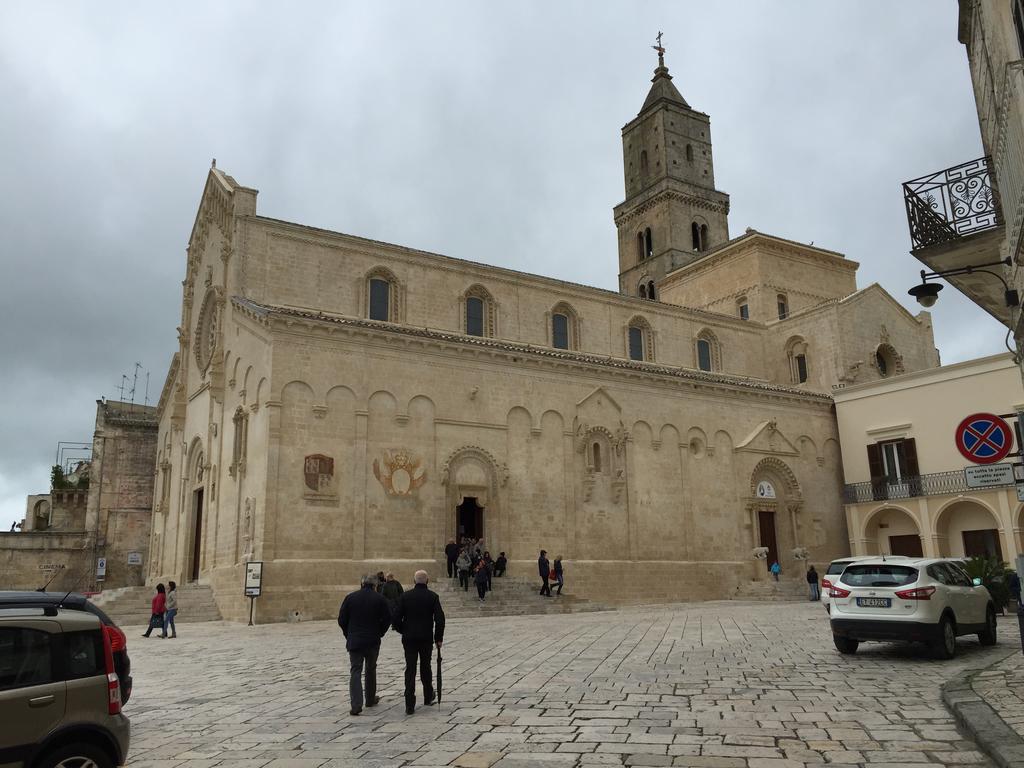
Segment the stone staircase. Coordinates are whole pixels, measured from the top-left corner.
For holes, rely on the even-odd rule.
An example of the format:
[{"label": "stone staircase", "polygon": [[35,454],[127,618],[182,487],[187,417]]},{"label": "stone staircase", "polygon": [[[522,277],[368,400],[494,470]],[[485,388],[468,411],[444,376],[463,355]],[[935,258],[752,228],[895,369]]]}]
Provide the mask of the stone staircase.
[{"label": "stone staircase", "polygon": [[[156,591],[151,587],[140,586],[106,590],[90,597],[91,601],[108,615],[118,626],[146,626],[149,621],[151,600]],[[177,587],[179,614],[174,623],[189,623],[221,620],[221,614],[215,602],[212,589],[208,585],[188,584]]]},{"label": "stone staircase", "polygon": [[[576,612],[608,610],[608,607],[583,598],[576,597],[566,592],[567,586],[560,597],[543,597],[539,596],[540,580],[508,575],[492,579],[492,590],[486,594],[485,601],[480,603],[475,585],[471,581],[468,591],[463,591],[457,579],[450,579],[444,573],[444,564],[440,565],[441,578],[431,579],[430,588],[438,593],[447,618],[453,618],[537,614],[560,614]],[[408,589],[412,585],[402,585]]]},{"label": "stone staircase", "polygon": [[769,602],[790,602],[809,599],[808,584],[804,581],[782,579],[777,582],[772,579],[761,581],[747,581],[738,586],[737,590],[731,599],[746,601]]}]

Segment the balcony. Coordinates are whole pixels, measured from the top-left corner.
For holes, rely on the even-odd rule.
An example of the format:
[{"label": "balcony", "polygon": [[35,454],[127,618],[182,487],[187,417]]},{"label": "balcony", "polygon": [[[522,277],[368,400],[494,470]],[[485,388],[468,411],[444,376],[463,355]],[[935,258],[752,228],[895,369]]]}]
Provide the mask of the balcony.
[{"label": "balcony", "polygon": [[[911,253],[933,271],[944,271],[1000,260],[1005,230],[994,166],[990,157],[984,157],[903,183],[904,198],[912,245]],[[1010,318],[1001,287],[987,275],[974,273],[948,278],[951,284],[1003,324],[1009,326]]]},{"label": "balcony", "polygon": [[[903,478],[901,482],[891,483],[884,479],[876,481],[844,485],[843,500],[845,504],[868,503],[876,501],[903,499],[921,496],[974,492],[978,491],[967,486],[964,470],[928,474]],[[1013,482],[1000,485],[989,486],[988,488],[1013,487]]]}]

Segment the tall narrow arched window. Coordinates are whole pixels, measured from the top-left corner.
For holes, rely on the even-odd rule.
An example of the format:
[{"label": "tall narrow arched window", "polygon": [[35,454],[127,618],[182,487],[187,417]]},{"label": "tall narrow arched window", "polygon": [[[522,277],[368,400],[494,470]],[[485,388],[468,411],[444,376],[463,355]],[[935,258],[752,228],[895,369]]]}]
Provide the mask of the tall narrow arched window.
[{"label": "tall narrow arched window", "polygon": [[693,222],[691,226],[692,249],[695,251],[700,251],[700,231],[698,222]]},{"label": "tall narrow arched window", "polygon": [[785,294],[780,293],[777,297],[777,307],[779,320],[783,320],[787,318],[789,314],[788,304],[788,300]]},{"label": "tall narrow arched window", "polygon": [[461,297],[463,332],[468,335],[488,337],[497,337],[497,309],[496,302],[488,291],[481,285],[477,284],[469,288]]},{"label": "tall narrow arched window", "polygon": [[698,339],[697,344],[697,348],[698,368],[703,371],[712,371],[711,343],[705,339]]},{"label": "tall narrow arched window", "polygon": [[550,310],[550,345],[556,349],[573,350],[579,349],[579,322],[575,310],[566,302],[559,302]]},{"label": "tall narrow arched window", "polygon": [[652,232],[649,227],[645,229],[644,237],[645,239],[645,255],[648,259],[653,256],[653,243]]},{"label": "tall narrow arched window", "polygon": [[646,174],[648,170],[648,156],[646,150],[642,150],[640,157],[641,172]]},{"label": "tall narrow arched window", "polygon": [[637,256],[638,262],[642,261],[645,257],[646,252],[645,243],[645,238],[643,232],[637,232]]},{"label": "tall narrow arched window", "polygon": [[376,266],[360,278],[362,282],[363,301],[362,310],[364,317],[374,320],[399,323],[404,322],[403,292],[402,287],[395,275],[384,266]]},{"label": "tall narrow arched window", "polygon": [[629,359],[641,361],[644,359],[643,350],[643,329],[633,326],[629,327],[629,336],[628,340],[629,346]]},{"label": "tall narrow arched window", "polygon": [[626,335],[626,351],[629,359],[649,362],[654,360],[653,332],[647,320],[641,316],[636,316],[627,324]]},{"label": "tall narrow arched window", "polygon": [[739,317],[744,320],[749,320],[749,306],[747,297],[743,296],[737,300],[737,308]]},{"label": "tall narrow arched window", "polygon": [[594,472],[602,472],[601,449],[600,443],[594,442],[592,446],[593,468]]},{"label": "tall narrow arched window", "polygon": [[378,277],[370,278],[369,285],[369,318],[373,320],[389,321],[391,318],[390,308],[391,304],[391,287],[389,282],[382,278]]},{"label": "tall narrow arched window", "polygon": [[643,299],[647,299],[647,289],[645,283],[641,282],[638,289],[638,294],[639,298]]},{"label": "tall narrow arched window", "polygon": [[569,318],[564,313],[557,313],[552,315],[552,346],[559,349],[569,350],[569,342]]},{"label": "tall narrow arched window", "polygon": [[716,335],[709,329],[704,328],[697,336],[695,342],[695,356],[698,369],[705,371],[722,371],[721,349]]},{"label": "tall narrow arched window", "polygon": [[647,287],[647,296],[649,300],[656,300],[656,296],[655,285],[653,281],[649,281]]},{"label": "tall narrow arched window", "polygon": [[708,231],[708,227],[706,224],[702,224],[700,228],[700,250],[703,251],[707,250],[709,248]]},{"label": "tall narrow arched window", "polygon": [[799,336],[795,336],[790,338],[786,345],[786,350],[791,383],[798,384],[805,383],[808,379],[809,372],[807,356],[808,346],[805,340]]},{"label": "tall narrow arched window", "polygon": [[471,296],[466,298],[466,333],[469,335],[480,336],[484,336],[484,301],[481,297]]},{"label": "tall narrow arched window", "polygon": [[693,161],[694,157],[693,149],[691,144],[686,144],[685,155],[686,159],[689,163]]}]

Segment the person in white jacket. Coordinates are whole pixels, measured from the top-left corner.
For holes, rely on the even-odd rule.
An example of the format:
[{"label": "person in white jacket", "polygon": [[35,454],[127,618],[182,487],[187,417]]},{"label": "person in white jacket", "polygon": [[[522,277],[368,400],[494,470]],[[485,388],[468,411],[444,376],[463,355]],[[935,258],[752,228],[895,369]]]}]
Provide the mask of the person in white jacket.
[{"label": "person in white jacket", "polygon": [[166,635],[169,628],[170,632],[169,638],[176,638],[176,634],[175,617],[178,611],[176,584],[173,580],[168,582],[169,587],[166,596],[166,600],[164,622],[164,634]]}]

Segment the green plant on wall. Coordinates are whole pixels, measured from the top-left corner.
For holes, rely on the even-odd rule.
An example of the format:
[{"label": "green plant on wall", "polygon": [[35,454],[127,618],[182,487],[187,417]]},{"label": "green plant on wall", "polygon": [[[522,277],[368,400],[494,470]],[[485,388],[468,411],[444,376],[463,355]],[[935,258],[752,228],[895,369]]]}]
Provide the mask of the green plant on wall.
[{"label": "green plant on wall", "polygon": [[1008,581],[1011,571],[1007,564],[995,558],[973,557],[966,560],[964,567],[971,579],[979,578],[990,594],[997,609],[1003,611],[1008,603],[1009,597]]},{"label": "green plant on wall", "polygon": [[66,478],[63,470],[60,465],[53,465],[51,472],[51,489],[58,490],[69,489],[71,485]]}]

